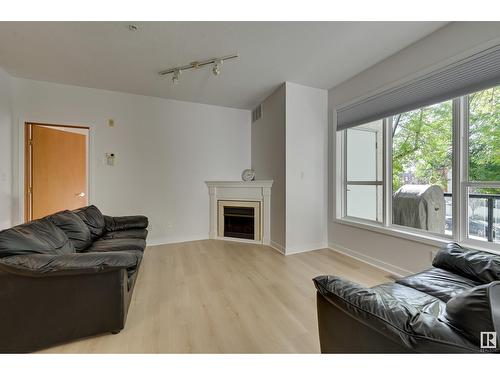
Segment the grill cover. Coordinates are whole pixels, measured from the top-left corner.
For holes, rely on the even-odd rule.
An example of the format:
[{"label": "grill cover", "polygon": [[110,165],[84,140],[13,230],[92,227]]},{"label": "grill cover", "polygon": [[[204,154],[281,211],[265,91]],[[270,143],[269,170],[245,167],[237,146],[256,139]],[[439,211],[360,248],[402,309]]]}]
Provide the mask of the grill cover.
[{"label": "grill cover", "polygon": [[404,185],[393,194],[393,223],[399,225],[421,229],[436,233],[444,233],[445,227],[445,206],[444,193],[440,186],[434,185]]}]

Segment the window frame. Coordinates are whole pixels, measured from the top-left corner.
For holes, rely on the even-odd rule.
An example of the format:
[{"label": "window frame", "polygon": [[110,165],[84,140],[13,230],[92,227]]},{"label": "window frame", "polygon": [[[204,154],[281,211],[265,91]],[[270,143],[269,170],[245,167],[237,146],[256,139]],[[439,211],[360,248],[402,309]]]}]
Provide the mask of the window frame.
[{"label": "window frame", "polygon": [[495,251],[500,252],[500,243],[476,240],[468,237],[468,202],[469,196],[468,189],[476,187],[477,188],[483,187],[500,188],[500,181],[471,181],[469,174],[469,95],[458,98],[461,102],[462,113],[461,120],[461,131],[463,135],[462,144],[463,148],[461,154],[462,161],[461,165],[463,173],[460,183],[461,199],[460,215],[461,221],[460,236],[457,241],[467,246],[474,247],[480,246],[491,251]]},{"label": "window frame", "polygon": [[[382,147],[382,171],[380,171],[381,179],[380,181],[376,180],[372,181],[366,180],[347,180],[347,150],[348,138],[347,133],[349,128],[342,132],[343,136],[342,138],[343,152],[345,156],[343,157],[342,180],[342,217],[345,218],[355,220],[360,220],[367,223],[378,224],[384,223],[386,215],[384,202],[385,188],[384,180],[385,176],[384,172],[385,168],[385,160],[384,149],[386,129],[385,122],[386,124],[386,119],[382,119],[382,145],[378,145],[376,140],[376,151],[378,154],[378,147]],[[349,185],[360,186],[382,186],[382,214],[381,221],[362,218],[347,215],[348,210],[347,203],[347,194]],[[373,132],[377,135],[378,131],[367,129],[359,129],[359,131]],[[378,199],[376,205],[376,215],[378,218]],[[377,160],[375,160],[376,170],[378,176],[378,165]]]},{"label": "window frame", "polygon": [[[342,178],[336,185],[342,194],[336,194],[337,209],[335,218],[335,222],[362,228],[428,244],[437,245],[453,241],[468,247],[500,253],[500,243],[490,242],[473,239],[468,237],[468,187],[486,187],[500,188],[500,181],[470,181],[468,172],[469,138],[469,96],[465,95],[460,97],[452,99],[452,192],[452,212],[453,222],[451,235],[433,233],[423,230],[392,224],[392,116],[383,118],[382,151],[382,180],[378,185],[382,184],[383,194],[382,222],[369,220],[346,215],[347,193],[347,129],[333,132],[337,140],[337,161],[335,165],[337,178]],[[371,186],[377,186],[374,182]]]}]

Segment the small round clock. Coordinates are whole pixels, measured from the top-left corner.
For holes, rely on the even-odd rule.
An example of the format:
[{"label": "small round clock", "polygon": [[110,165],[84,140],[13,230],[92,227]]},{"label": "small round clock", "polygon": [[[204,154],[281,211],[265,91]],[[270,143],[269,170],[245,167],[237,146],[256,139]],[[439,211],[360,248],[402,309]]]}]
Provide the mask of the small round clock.
[{"label": "small round clock", "polygon": [[252,169],[245,169],[242,173],[242,177],[243,181],[253,181],[255,178],[255,171]]}]

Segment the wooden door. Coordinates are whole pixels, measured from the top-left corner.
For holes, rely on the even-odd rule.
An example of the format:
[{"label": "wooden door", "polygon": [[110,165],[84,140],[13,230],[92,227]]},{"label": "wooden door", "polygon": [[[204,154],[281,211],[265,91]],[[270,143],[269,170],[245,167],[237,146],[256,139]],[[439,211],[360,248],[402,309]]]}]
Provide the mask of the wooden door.
[{"label": "wooden door", "polygon": [[27,220],[37,219],[62,210],[79,208],[88,204],[87,189],[87,157],[88,129],[57,127],[52,127],[35,124],[29,124],[28,142],[30,167],[28,190],[28,201]]}]

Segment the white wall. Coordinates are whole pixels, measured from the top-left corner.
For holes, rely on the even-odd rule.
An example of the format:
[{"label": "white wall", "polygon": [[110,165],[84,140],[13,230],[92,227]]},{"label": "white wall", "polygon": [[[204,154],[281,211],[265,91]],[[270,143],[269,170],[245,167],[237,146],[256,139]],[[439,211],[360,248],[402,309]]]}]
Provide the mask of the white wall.
[{"label": "white wall", "polygon": [[251,163],[252,167],[256,172],[256,178],[261,180],[270,179],[274,180],[271,192],[271,241],[273,246],[283,251],[286,245],[285,220],[286,211],[285,208],[285,141],[285,85],[282,85],[262,103],[262,117],[251,125]]},{"label": "white wall", "polygon": [[327,120],[327,91],[287,82],[286,87],[286,248],[287,254],[327,247]]},{"label": "white wall", "polygon": [[[149,217],[152,227],[148,240],[149,244],[174,242],[208,238],[209,224],[209,198],[205,180],[240,179],[241,171],[250,166],[250,111],[184,102],[21,79],[13,79],[15,124],[14,181],[21,181],[13,187],[17,196],[22,193],[22,155],[18,150],[22,143],[23,122],[84,125],[91,127],[90,168],[91,179],[90,200],[106,214],[115,215],[143,214]],[[105,166],[104,154],[111,151],[117,155],[115,167]],[[20,221],[21,205],[16,205],[15,223]],[[107,127],[107,119],[115,119],[115,128]]]},{"label": "white wall", "polygon": [[286,82],[262,103],[262,118],[252,124],[252,165],[258,179],[274,179],[271,198],[271,245],[282,252],[288,254],[327,247],[327,91]]},{"label": "white wall", "polygon": [[336,87],[329,91],[329,114],[330,118],[329,135],[329,216],[330,220],[328,235],[330,246],[349,252],[367,260],[375,262],[390,269],[415,272],[427,268],[431,263],[430,251],[436,247],[374,232],[355,228],[333,222],[336,209],[335,143],[334,139],[336,119],[335,114],[335,108],[350,101],[434,66],[477,47],[483,43],[488,43],[500,37],[500,22],[459,22],[450,24]]},{"label": "white wall", "polygon": [[11,148],[12,140],[12,114],[11,91],[11,78],[4,70],[0,68],[0,230],[10,227],[12,222],[12,146]]}]

